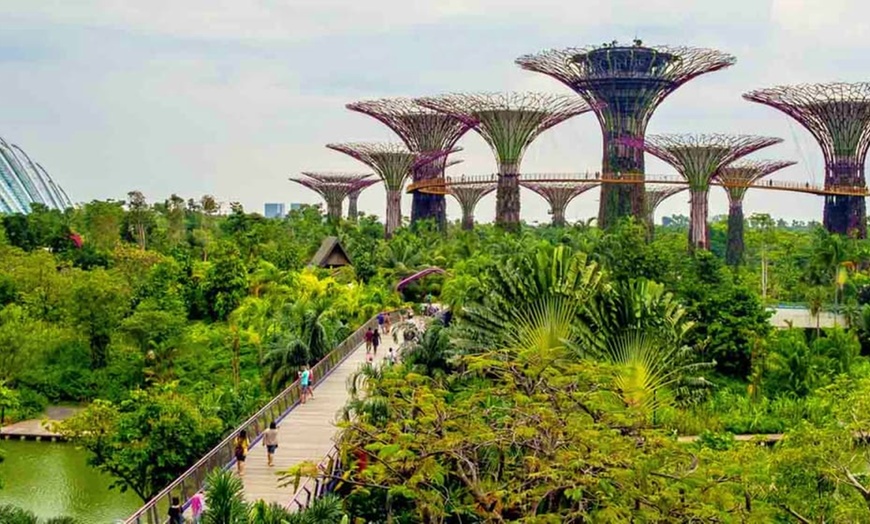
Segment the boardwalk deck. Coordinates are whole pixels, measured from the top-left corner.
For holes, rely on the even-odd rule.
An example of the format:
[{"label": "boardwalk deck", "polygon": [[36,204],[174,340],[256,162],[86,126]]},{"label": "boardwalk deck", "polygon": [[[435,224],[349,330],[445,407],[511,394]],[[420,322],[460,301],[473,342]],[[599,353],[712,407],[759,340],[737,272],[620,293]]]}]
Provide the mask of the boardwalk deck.
[{"label": "boardwalk deck", "polygon": [[[277,473],[303,461],[320,461],[333,447],[337,421],[341,409],[348,400],[347,380],[365,363],[365,348],[361,345],[354,350],[341,365],[322,381],[318,382],[314,389],[314,399],[296,407],[278,424],[279,446],[275,454],[274,467],[268,467],[266,453],[261,440],[252,446],[247,457],[245,473],[243,477],[246,498],[250,501],[261,500],[287,505],[294,495],[293,486],[280,488]],[[385,335],[377,356],[381,359],[392,345],[396,345]]]}]

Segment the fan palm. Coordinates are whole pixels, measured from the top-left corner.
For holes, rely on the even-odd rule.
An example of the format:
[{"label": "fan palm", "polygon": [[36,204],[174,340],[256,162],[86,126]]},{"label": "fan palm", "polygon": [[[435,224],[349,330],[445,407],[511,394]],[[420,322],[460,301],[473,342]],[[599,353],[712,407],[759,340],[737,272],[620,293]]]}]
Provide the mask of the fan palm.
[{"label": "fan palm", "polygon": [[305,364],[314,364],[325,356],[333,348],[333,338],[328,326],[326,305],[322,302],[314,302],[300,312],[296,311],[291,313],[296,319],[285,338],[264,356],[263,363],[273,388],[279,388],[283,385],[295,379],[297,371]]},{"label": "fan palm", "polygon": [[596,264],[587,261],[585,254],[574,253],[566,246],[541,248],[529,255],[521,255],[495,267],[488,276],[483,301],[463,309],[458,328],[460,342],[473,352],[484,350],[509,350],[530,356],[536,354],[543,355],[551,350],[564,347],[565,341],[577,340],[577,322],[584,305],[600,288],[601,276]]}]

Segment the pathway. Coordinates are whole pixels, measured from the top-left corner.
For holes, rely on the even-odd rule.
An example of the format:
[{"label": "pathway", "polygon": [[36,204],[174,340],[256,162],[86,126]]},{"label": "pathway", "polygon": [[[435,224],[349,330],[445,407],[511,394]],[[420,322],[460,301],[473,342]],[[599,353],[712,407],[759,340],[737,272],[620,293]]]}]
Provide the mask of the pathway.
[{"label": "pathway", "polygon": [[62,421],[67,419],[83,409],[76,407],[54,406],[49,406],[46,410],[43,419],[31,419],[0,427],[0,439],[22,439],[49,440],[54,441],[62,438],[61,436],[53,432],[49,428],[53,423]]},{"label": "pathway", "polygon": [[[320,461],[334,446],[333,438],[337,429],[335,424],[349,396],[347,388],[348,379],[365,363],[365,348],[362,344],[350,354],[345,361],[315,387],[314,392],[315,398],[294,408],[278,425],[278,448],[275,455],[274,466],[268,468],[265,448],[260,440],[249,450],[244,477],[245,495],[249,501],[263,500],[287,505],[294,495],[293,485],[280,488],[278,472],[304,461]],[[391,337],[385,335],[376,359],[381,360],[390,347],[395,347]]]}]

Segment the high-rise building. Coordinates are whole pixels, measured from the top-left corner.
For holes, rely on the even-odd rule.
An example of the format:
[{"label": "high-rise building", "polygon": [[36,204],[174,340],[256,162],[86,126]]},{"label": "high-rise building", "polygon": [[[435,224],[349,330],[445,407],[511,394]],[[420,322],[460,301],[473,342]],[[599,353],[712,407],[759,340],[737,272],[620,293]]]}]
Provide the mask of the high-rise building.
[{"label": "high-rise building", "polygon": [[61,187],[56,184],[41,165],[32,161],[26,153],[16,145],[10,145],[0,137],[0,213],[28,213],[31,209],[31,204],[35,203],[44,205],[52,209],[65,209],[72,206],[72,202]]},{"label": "high-rise building", "polygon": [[267,218],[283,218],[285,215],[285,203],[266,203],[264,207],[264,216]]}]

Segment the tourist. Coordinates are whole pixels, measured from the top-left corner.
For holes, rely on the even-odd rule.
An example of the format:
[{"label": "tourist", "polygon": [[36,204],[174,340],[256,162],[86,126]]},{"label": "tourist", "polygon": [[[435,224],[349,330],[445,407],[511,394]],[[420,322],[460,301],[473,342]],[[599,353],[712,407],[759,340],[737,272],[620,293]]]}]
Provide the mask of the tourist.
[{"label": "tourist", "polygon": [[376,356],[377,355],[377,351],[380,343],[380,334],[377,330],[373,334],[372,342],[374,355]]},{"label": "tourist", "polygon": [[237,471],[240,477],[244,475],[245,463],[249,445],[247,435],[245,430],[242,430],[234,440],[234,454],[237,466]]},{"label": "tourist", "polygon": [[199,524],[203,513],[205,508],[204,496],[201,492],[197,492],[191,499],[190,505],[191,513],[193,520],[194,524]]},{"label": "tourist", "polygon": [[267,451],[267,463],[269,467],[273,467],[273,460],[274,454],[278,446],[278,432],[276,424],[273,420],[268,428],[264,433],[263,440],[263,444]]},{"label": "tourist", "polygon": [[366,360],[367,364],[371,365],[373,362],[373,357],[372,353],[367,351],[366,354]]},{"label": "tourist", "polygon": [[364,335],[366,352],[367,353],[371,352],[372,347],[373,330],[370,326],[366,331]]},{"label": "tourist", "polygon": [[310,393],[311,372],[308,366],[309,365],[305,365],[302,371],[299,373],[301,390],[301,403],[305,404]]},{"label": "tourist", "polygon": [[384,329],[385,316],[383,312],[379,312],[377,316],[378,331],[382,333],[384,332],[383,327]]},{"label": "tourist", "polygon": [[168,511],[169,520],[169,524],[183,524],[183,509],[181,505],[178,497],[172,497],[171,504]]},{"label": "tourist", "polygon": [[384,329],[385,329],[384,334],[389,333],[391,330],[391,319],[390,314],[385,314]]},{"label": "tourist", "polygon": [[395,363],[395,356],[393,350],[393,349],[394,348],[390,347],[388,353],[385,357],[385,359],[388,365],[391,365]]}]

